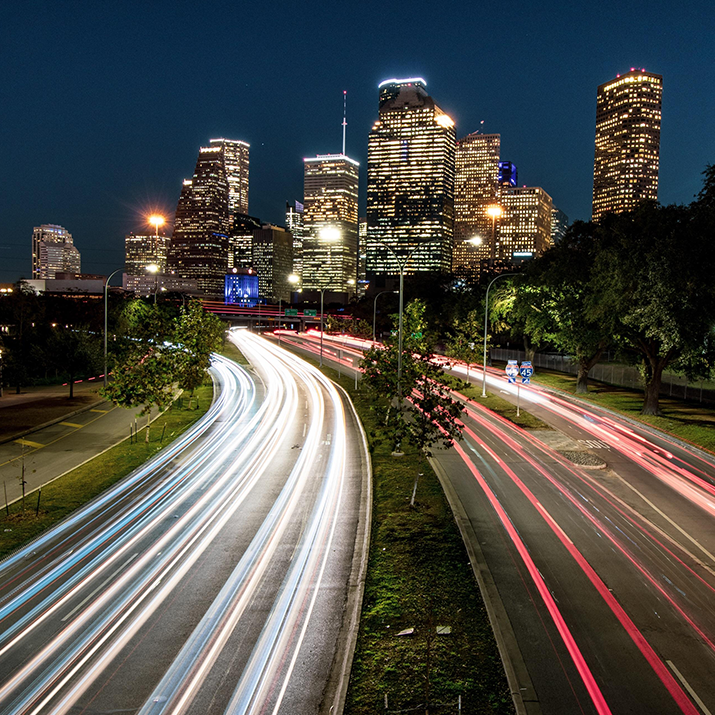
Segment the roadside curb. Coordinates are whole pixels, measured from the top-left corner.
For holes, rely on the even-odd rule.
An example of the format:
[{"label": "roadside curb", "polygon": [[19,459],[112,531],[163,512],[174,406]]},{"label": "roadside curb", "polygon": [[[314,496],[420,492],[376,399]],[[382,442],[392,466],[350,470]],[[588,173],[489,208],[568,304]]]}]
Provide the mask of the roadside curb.
[{"label": "roadside curb", "polygon": [[42,424],[6,438],[0,439],[0,444],[4,444],[12,442],[25,436],[29,435],[53,425],[83,413],[97,407],[98,405],[109,401],[101,399],[72,412],[46,422]]},{"label": "roadside curb", "polygon": [[333,382],[340,391],[351,410],[356,423],[359,427],[363,440],[363,458],[364,462],[362,492],[351,572],[349,578],[343,621],[330,674],[319,711],[320,715],[341,715],[344,708],[359,628],[366,579],[371,537],[372,507],[372,465],[366,433],[348,393],[339,384]]},{"label": "roadside curb", "polygon": [[442,486],[465,545],[473,572],[478,584],[495,638],[507,679],[517,715],[541,715],[542,710],[513,629],[502,600],[488,566],[475,532],[446,472],[434,458],[428,459]]}]

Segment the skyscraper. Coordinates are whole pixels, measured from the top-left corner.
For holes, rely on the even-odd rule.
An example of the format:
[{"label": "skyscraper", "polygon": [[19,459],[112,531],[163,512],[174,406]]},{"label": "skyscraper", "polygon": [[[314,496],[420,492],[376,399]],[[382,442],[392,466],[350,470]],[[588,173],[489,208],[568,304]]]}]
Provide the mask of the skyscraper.
[{"label": "skyscraper", "polygon": [[167,266],[167,259],[170,240],[168,236],[157,233],[141,235],[132,233],[125,236],[125,267],[126,273],[136,276],[145,276],[147,265],[155,265],[159,267],[158,274],[166,274]]},{"label": "skyscraper", "polygon": [[592,220],[597,220],[607,212],[620,212],[632,209],[641,201],[646,199],[657,200],[662,96],[662,76],[631,68],[631,71],[599,86],[597,92],[593,201]]},{"label": "skyscraper", "polygon": [[500,194],[500,202],[504,212],[496,237],[496,258],[509,261],[516,259],[541,255],[551,244],[552,218],[553,203],[550,196],[541,187],[520,187],[502,186]]},{"label": "skyscraper", "polygon": [[293,237],[293,273],[302,281],[303,247],[304,223],[304,205],[297,201],[292,203],[286,202],[286,225]]},{"label": "skyscraper", "polygon": [[420,78],[386,80],[379,85],[379,116],[370,133],[368,141],[367,237],[366,266],[368,274],[396,275],[399,271],[397,262],[385,245],[397,253],[401,261],[413,255],[405,272],[451,270],[454,221],[455,134],[454,122],[437,105],[427,93],[425,81]]},{"label": "skyscraper", "polygon": [[257,229],[253,232],[252,251],[252,260],[254,268],[258,276],[260,297],[269,300],[290,301],[291,285],[288,278],[292,271],[293,262],[292,249],[293,242],[291,233],[284,228],[264,223],[261,228]]},{"label": "skyscraper", "polygon": [[[497,201],[499,175],[500,135],[473,133],[457,141],[455,159],[454,224],[454,245],[452,269],[457,273],[477,270],[481,259],[489,257],[492,237],[492,220],[486,212],[487,208]],[[482,242],[478,247],[466,242],[477,237],[481,238]]]},{"label": "skyscraper", "polygon": [[551,243],[555,245],[555,244],[559,243],[564,236],[569,225],[569,220],[567,215],[561,210],[554,206],[552,211]]},{"label": "skyscraper", "polygon": [[32,279],[54,279],[57,272],[81,273],[81,257],[79,251],[73,243],[73,236],[64,227],[52,224],[46,224],[33,228],[32,245]]},{"label": "skyscraper", "polygon": [[247,214],[249,200],[249,153],[250,145],[243,141],[221,138],[210,140],[210,146],[221,147],[229,195],[228,203],[229,207],[229,216],[232,223],[236,214]]},{"label": "skyscraper", "polygon": [[326,288],[336,292],[354,292],[357,278],[359,163],[343,154],[328,154],[304,159],[304,174],[302,283],[304,290],[318,290]]},{"label": "skyscraper", "polygon": [[228,188],[221,146],[201,147],[192,179],[184,180],[176,211],[175,224],[169,255],[169,269],[182,278],[196,280],[199,291],[206,297],[220,299],[224,293],[224,281],[228,266],[228,231],[229,227]]}]

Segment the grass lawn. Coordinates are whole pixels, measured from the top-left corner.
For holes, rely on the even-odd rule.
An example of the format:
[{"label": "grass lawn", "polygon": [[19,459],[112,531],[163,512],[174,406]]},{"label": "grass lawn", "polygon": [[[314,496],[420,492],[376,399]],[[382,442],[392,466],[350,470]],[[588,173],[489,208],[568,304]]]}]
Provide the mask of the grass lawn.
[{"label": "grass lawn", "polygon": [[[660,401],[662,416],[645,416],[640,414],[643,401],[643,392],[589,380],[589,393],[577,397],[646,423],[691,443],[715,452],[715,409],[699,403],[676,400],[661,396]],[[534,382],[575,394],[576,376],[540,370],[531,378]]]},{"label": "grass lawn", "polygon": [[[397,458],[391,455],[392,445],[383,440],[368,398],[354,387],[354,381],[325,366],[322,371],[349,392],[369,437],[373,471],[373,516],[370,552],[362,615],[345,709],[346,715],[371,715],[385,710],[385,695],[390,712],[415,707],[426,702],[450,706],[429,712],[457,712],[458,696],[462,698],[462,713],[514,713],[513,704],[491,626],[458,529],[438,479],[421,451],[404,447],[405,456]],[[409,505],[416,478],[420,474],[414,508]],[[437,635],[437,626],[450,626],[451,634]],[[414,629],[413,635],[398,635],[402,630]]]},{"label": "grass lawn", "polygon": [[233,343],[226,339],[220,353],[226,357],[242,365],[248,365],[249,363],[242,353]]},{"label": "grass lawn", "polygon": [[[178,401],[168,410],[150,425],[150,443],[145,442],[145,428],[139,432],[138,442],[130,444],[128,439],[60,478],[44,486],[42,490],[39,512],[36,516],[37,492],[32,492],[26,499],[24,512],[21,500],[11,505],[9,515],[3,510],[0,516],[0,558],[6,556],[61,520],[69,514],[133,471],[181,434],[207,411],[212,401],[213,388],[210,380],[196,391],[189,410],[189,399]],[[197,398],[200,407],[196,410]]]}]

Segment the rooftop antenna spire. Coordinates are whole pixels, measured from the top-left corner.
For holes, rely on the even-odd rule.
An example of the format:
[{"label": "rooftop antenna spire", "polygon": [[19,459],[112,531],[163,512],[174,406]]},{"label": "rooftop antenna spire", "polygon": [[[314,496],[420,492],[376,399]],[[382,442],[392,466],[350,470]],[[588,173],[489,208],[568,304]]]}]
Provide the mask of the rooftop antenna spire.
[{"label": "rooftop antenna spire", "polygon": [[343,95],[344,105],[343,109],[344,113],[342,125],[343,129],[342,144],[342,155],[345,156],[346,146],[346,129],[347,125],[346,116],[346,103],[347,91],[344,90]]}]

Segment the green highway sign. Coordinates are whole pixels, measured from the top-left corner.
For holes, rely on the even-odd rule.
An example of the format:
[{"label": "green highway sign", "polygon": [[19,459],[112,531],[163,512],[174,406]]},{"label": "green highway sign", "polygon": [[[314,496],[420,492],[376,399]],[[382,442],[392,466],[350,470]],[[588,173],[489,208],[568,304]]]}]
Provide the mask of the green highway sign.
[{"label": "green highway sign", "polygon": [[287,317],[296,317],[298,314],[298,310],[296,309],[285,309],[284,314]]},{"label": "green highway sign", "polygon": [[316,317],[317,315],[317,310],[313,309],[308,309],[304,310],[304,316],[307,317]]}]

